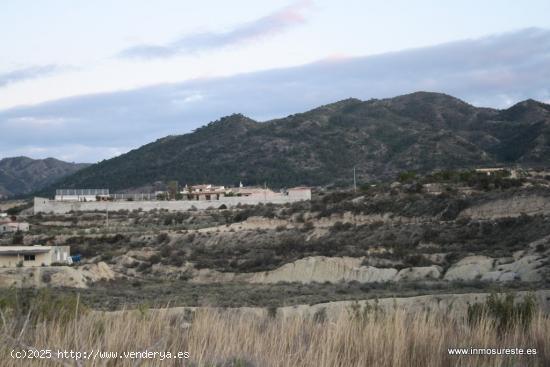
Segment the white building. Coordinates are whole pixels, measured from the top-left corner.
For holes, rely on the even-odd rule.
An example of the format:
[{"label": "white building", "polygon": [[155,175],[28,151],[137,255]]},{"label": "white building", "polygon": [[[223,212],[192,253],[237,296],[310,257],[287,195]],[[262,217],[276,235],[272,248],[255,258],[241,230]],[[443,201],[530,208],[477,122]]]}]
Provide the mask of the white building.
[{"label": "white building", "polygon": [[7,233],[13,233],[19,231],[23,232],[27,232],[28,231],[30,227],[29,223],[25,222],[5,221],[0,221],[0,234]]},{"label": "white building", "polygon": [[311,188],[303,186],[298,187],[290,188],[287,191],[287,195],[290,197],[302,200],[311,200]]},{"label": "white building", "polygon": [[183,196],[189,200],[219,200],[226,196],[226,190],[225,186],[217,186],[209,184],[204,184],[200,185],[186,186],[181,193]]},{"label": "white building", "polygon": [[70,257],[70,246],[44,246],[38,245],[36,246],[0,246],[0,267],[16,267],[21,266],[25,267],[32,266],[49,266],[53,263],[69,263],[73,260]]}]

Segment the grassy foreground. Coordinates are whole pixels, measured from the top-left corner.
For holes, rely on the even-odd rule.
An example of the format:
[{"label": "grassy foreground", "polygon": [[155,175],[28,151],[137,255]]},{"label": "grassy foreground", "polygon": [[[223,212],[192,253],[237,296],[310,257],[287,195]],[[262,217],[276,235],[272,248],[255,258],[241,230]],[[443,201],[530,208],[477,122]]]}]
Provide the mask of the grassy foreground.
[{"label": "grassy foreground", "polygon": [[[282,318],[267,309],[264,316],[255,316],[231,311],[201,310],[192,315],[176,314],[168,309],[160,310],[142,309],[112,313],[80,310],[77,304],[72,312],[65,308],[54,317],[35,318],[31,314],[21,317],[5,308],[2,312],[2,331],[0,338],[0,360],[2,366],[219,366],[227,367],[234,366],[383,366],[550,366],[550,317],[537,312],[527,326],[519,322],[510,324],[505,329],[488,315],[477,317],[475,323],[469,322],[467,316],[459,317],[435,313],[412,313],[401,310],[386,312],[347,309],[333,321],[320,314],[312,318]],[[66,358],[50,359],[13,359],[10,355],[12,351],[33,350],[51,350],[55,358],[58,350],[75,351],[92,354],[96,351],[119,353],[117,358],[82,359],[77,362]],[[449,355],[447,348],[536,348],[536,355],[510,356],[497,355],[485,356],[463,356]],[[189,352],[189,359],[131,358],[120,358],[120,352],[145,351],[165,352]]]}]

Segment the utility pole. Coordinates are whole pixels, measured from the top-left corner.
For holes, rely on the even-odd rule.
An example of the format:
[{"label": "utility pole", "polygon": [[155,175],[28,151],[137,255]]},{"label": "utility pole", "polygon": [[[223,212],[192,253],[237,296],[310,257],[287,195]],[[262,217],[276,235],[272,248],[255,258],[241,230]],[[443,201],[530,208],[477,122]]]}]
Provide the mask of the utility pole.
[{"label": "utility pole", "polygon": [[353,178],[354,192],[358,191],[357,190],[356,183],[356,168],[354,165],[353,170]]}]

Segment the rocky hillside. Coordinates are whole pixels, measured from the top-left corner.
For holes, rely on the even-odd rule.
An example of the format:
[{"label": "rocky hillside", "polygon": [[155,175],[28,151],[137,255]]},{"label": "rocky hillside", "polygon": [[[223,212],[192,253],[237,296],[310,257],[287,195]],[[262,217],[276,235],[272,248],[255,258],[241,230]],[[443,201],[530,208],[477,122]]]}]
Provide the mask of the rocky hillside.
[{"label": "rocky hillside", "polygon": [[37,160],[26,157],[13,157],[0,160],[0,196],[12,196],[23,195],[43,188],[65,176],[72,174],[81,169],[88,166],[88,164],[79,164],[66,162],[51,158]]},{"label": "rocky hillside", "polygon": [[188,306],[214,305],[231,307],[246,306],[280,306],[351,300],[456,293],[488,292],[496,288],[509,291],[523,291],[550,288],[550,171],[526,170],[517,179],[506,173],[490,175],[468,171],[458,171],[405,178],[401,181],[360,188],[357,192],[316,190],[311,201],[280,205],[241,206],[236,208],[180,211],[113,211],[108,214],[103,212],[73,212],[61,215],[41,213],[27,216],[32,229],[21,237],[9,236],[0,237],[0,246],[19,242],[25,245],[45,244],[71,246],[71,253],[82,255],[82,263],[72,267],[58,266],[31,273],[24,268],[6,269],[0,272],[0,286],[87,288],[84,301],[98,308],[111,309],[148,302]]},{"label": "rocky hillside", "polygon": [[108,187],[114,191],[143,186],[159,180],[177,180],[181,183],[213,182],[223,184],[261,184],[265,182],[274,187],[302,184],[311,185],[349,185],[352,181],[352,168],[356,167],[360,182],[392,178],[399,172],[407,170],[424,171],[484,166],[519,164],[525,166],[548,165],[550,155],[550,105],[530,100],[519,103],[505,110],[475,107],[445,94],[419,92],[388,99],[363,101],[355,99],[348,99],[284,118],[260,123],[239,114],[232,115],[211,123],[189,134],[167,137],[115,158],[98,163],[64,179],[61,187]]}]

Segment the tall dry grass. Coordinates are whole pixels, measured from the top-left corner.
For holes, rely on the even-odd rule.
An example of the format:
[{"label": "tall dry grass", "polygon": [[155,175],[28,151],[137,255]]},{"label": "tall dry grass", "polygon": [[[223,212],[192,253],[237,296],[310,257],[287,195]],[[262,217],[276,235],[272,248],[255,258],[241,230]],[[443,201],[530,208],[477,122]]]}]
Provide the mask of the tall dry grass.
[{"label": "tall dry grass", "polygon": [[[168,310],[144,310],[113,313],[89,312],[71,317],[56,318],[45,321],[33,321],[3,313],[3,335],[0,339],[0,366],[49,366],[64,365],[99,366],[310,366],[393,366],[550,366],[550,317],[538,313],[527,329],[518,324],[503,332],[487,317],[472,326],[464,318],[424,312],[411,314],[403,310],[371,314],[367,317],[357,317],[345,311],[334,320],[303,318],[274,318],[267,315],[261,317],[236,312],[211,310],[197,311],[190,324],[182,314],[176,314]],[[69,360],[35,359],[17,360],[10,357],[11,349],[32,348],[39,349],[86,351],[189,351],[189,360],[126,359],[82,360],[78,365]],[[446,350],[453,347],[499,348],[504,347],[537,348],[537,356],[451,356]]]}]

